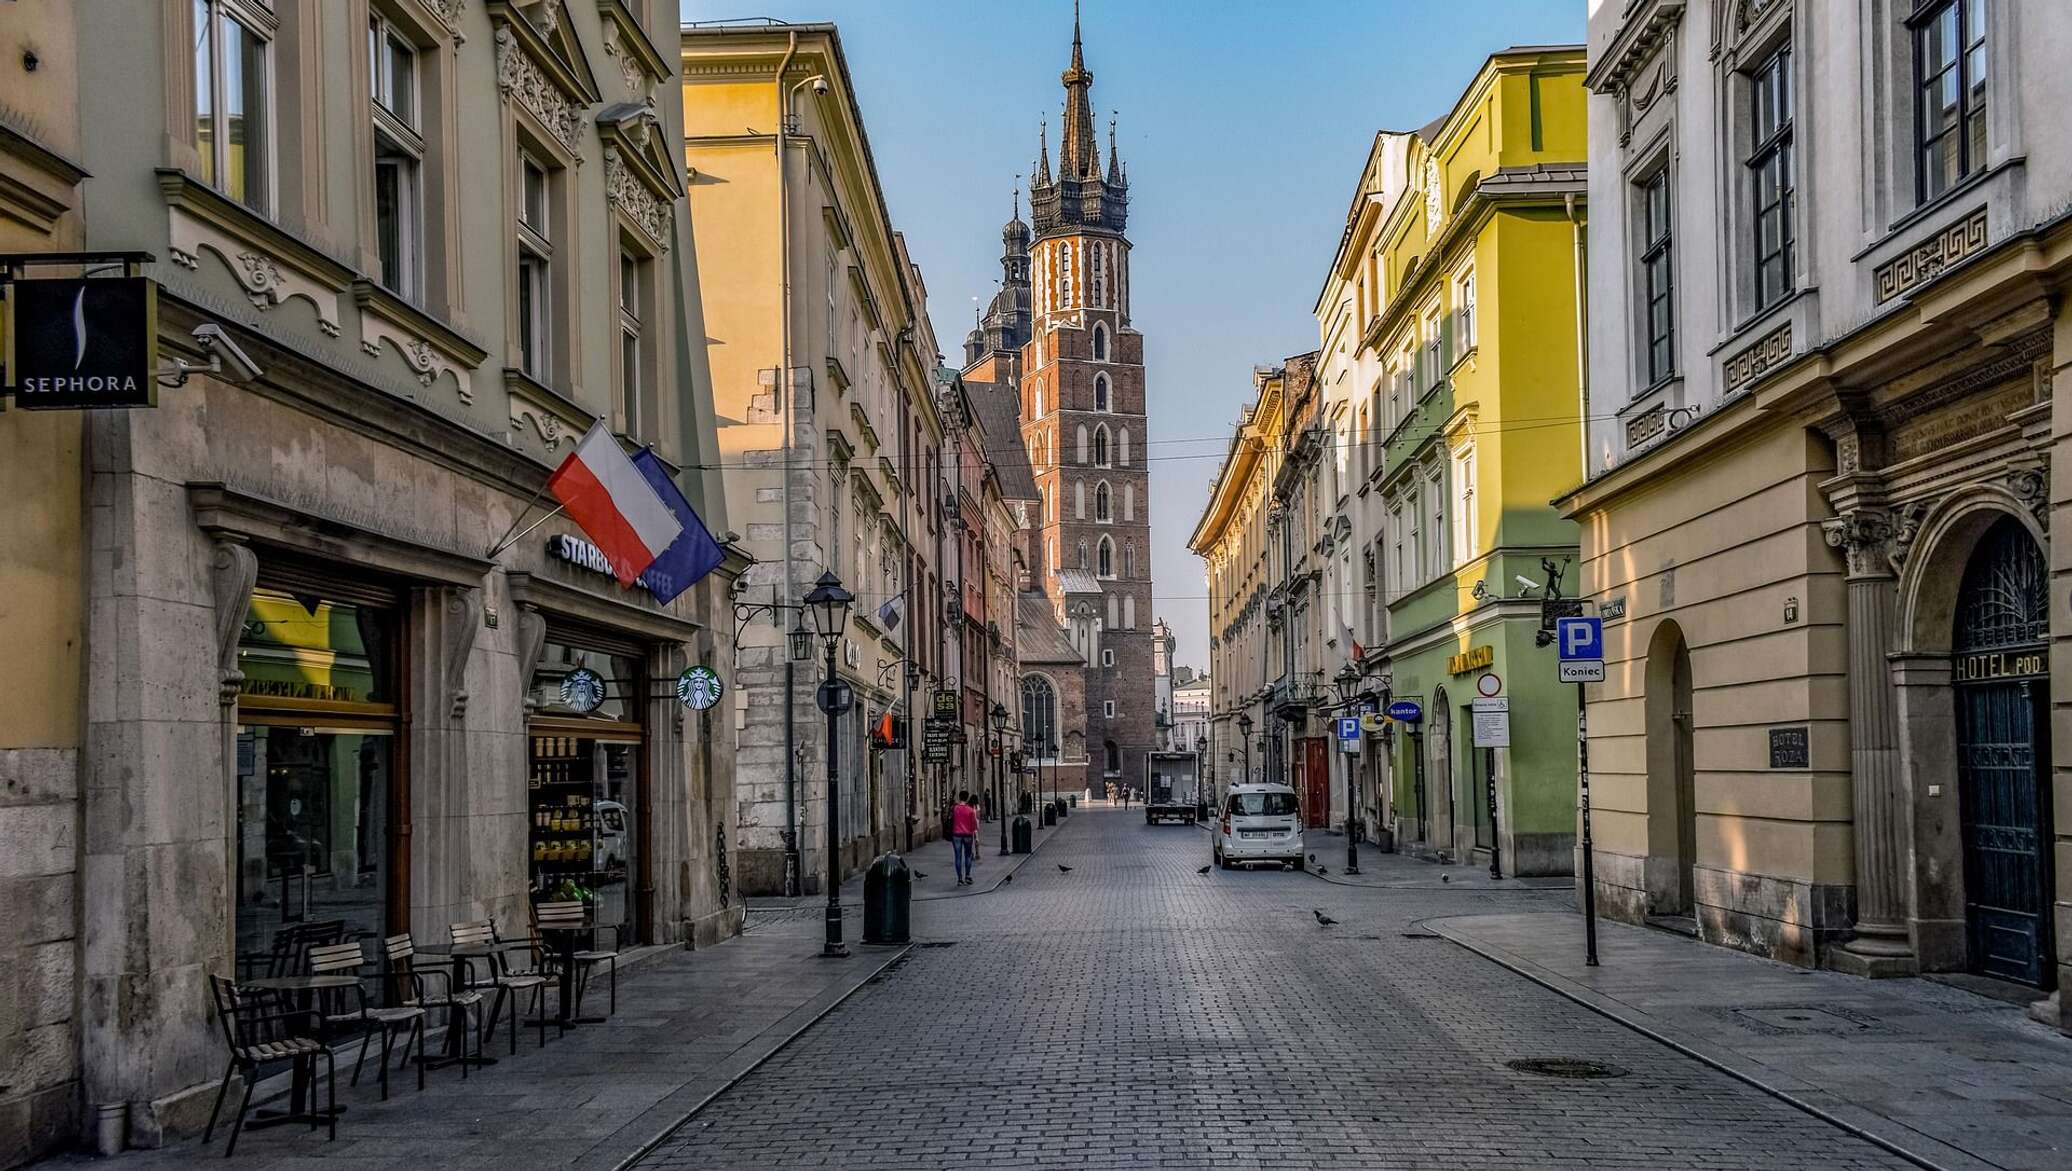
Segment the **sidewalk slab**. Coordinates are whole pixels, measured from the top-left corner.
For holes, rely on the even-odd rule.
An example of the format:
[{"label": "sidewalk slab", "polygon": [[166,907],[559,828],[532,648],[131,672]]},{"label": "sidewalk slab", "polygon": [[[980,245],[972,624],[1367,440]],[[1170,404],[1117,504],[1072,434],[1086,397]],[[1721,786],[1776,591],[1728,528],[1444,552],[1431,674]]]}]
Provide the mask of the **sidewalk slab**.
[{"label": "sidewalk slab", "polygon": [[1305,868],[1312,876],[1337,885],[1397,889],[1574,890],[1574,880],[1566,876],[1492,879],[1487,864],[1456,863],[1448,864],[1383,850],[1375,844],[1362,842],[1358,847],[1359,875],[1345,874],[1346,841],[1343,832],[1309,827],[1304,832],[1305,853],[1315,859]]},{"label": "sidewalk slab", "polygon": [[2060,1170],[2072,1164],[2072,1039],[2029,1018],[2021,1007],[1927,979],[1872,980],[1791,966],[1664,932],[1599,920],[1599,967],[1586,967],[1583,919],[1567,911],[1429,919],[1425,927],[1577,1002],[1928,1167]]},{"label": "sidewalk slab", "polygon": [[[128,1152],[112,1165],[139,1169],[224,1167],[397,1169],[430,1166],[513,1165],[605,1171],[627,1162],[692,1112],[763,1061],[905,953],[905,947],[858,947],[845,960],[819,958],[821,921],[816,916],[783,923],[694,952],[672,949],[620,973],[618,1011],[604,1023],[583,1026],[558,1037],[550,1026],[545,1047],[538,1047],[537,1032],[520,1030],[517,1056],[509,1056],[504,1025],[484,1050],[499,1062],[461,1079],[455,1067],[429,1071],[424,1092],[415,1090],[415,1072],[391,1073],[391,1099],[380,1102],[371,1063],[357,1088],[348,1087],[351,1057],[341,1060],[337,1100],[346,1108],[335,1144],[299,1126],[243,1134],[234,1159],[223,1159],[227,1122],[207,1147],[192,1139],[160,1150]],[[608,991],[601,976],[585,1001],[585,1011],[603,1015]],[[59,1156],[46,1166],[88,1165],[85,1156]],[[846,928],[853,940],[861,924],[850,914]]]}]

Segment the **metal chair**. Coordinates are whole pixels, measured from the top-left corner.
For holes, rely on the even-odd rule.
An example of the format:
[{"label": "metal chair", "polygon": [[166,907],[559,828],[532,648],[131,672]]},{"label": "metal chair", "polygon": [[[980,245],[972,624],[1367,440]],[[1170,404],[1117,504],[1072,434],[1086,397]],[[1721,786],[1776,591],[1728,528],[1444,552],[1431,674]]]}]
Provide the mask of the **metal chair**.
[{"label": "metal chair", "polygon": [[[616,970],[623,925],[593,925],[591,941],[595,945],[597,930],[613,931],[614,947],[607,949],[598,948],[578,949],[572,957],[579,969],[575,998],[576,1003],[570,1015],[580,1015],[580,1006],[592,972],[601,965],[607,969],[609,981],[609,1004],[612,1015],[616,1013]],[[587,912],[584,902],[571,900],[543,902],[535,905],[533,911],[536,936],[540,926],[583,927]]]},{"label": "metal chair", "polygon": [[266,954],[241,956],[238,961],[242,968],[239,974],[241,978],[275,978],[305,974],[306,955],[311,947],[337,943],[344,939],[346,926],[343,920],[290,923],[276,931]]},{"label": "metal chair", "polygon": [[[461,1067],[463,1080],[467,1079],[469,1063],[465,1042],[470,1030],[466,1016],[470,1009],[479,1009],[483,994],[473,989],[455,987],[452,972],[437,968],[418,970],[414,942],[408,933],[387,937],[384,941],[384,976],[388,997],[394,1004],[432,1011],[444,1009],[449,1013],[449,1032]],[[481,1058],[482,1046],[478,1035],[475,1058]],[[420,1068],[424,1064],[420,1044]]]},{"label": "metal chair", "polygon": [[[488,986],[494,987],[496,994],[482,1029],[484,1036],[492,1034],[506,1004],[510,1006],[509,1052],[515,1056],[519,1020],[518,993],[531,991],[539,1032],[539,1047],[544,1047],[546,1022],[545,1015],[546,989],[550,980],[540,961],[537,941],[532,941],[528,965],[513,964],[506,953],[492,948],[500,941],[491,919],[449,925],[450,942],[456,946],[477,946],[492,947],[487,957]],[[471,986],[480,988],[473,978],[474,964],[468,962]]]},{"label": "metal chair", "polygon": [[[326,1114],[330,1142],[336,1139],[335,1057],[332,1050],[313,1036],[322,1023],[315,1012],[303,1010],[269,1011],[276,1007],[269,997],[246,995],[229,979],[211,973],[209,977],[212,998],[230,1056],[205,1132],[204,1145],[212,1140],[214,1129],[233,1074],[242,1074],[245,1086],[224,1155],[232,1156],[264,1064],[287,1060],[313,1099],[317,1058],[326,1062],[328,1106]],[[310,1112],[311,1129],[315,1128],[316,1112]]]},{"label": "metal chair", "polygon": [[[403,1052],[407,1056],[413,1035],[418,1043],[418,1090],[424,1089],[424,1042],[426,1011],[422,1005],[394,1003],[378,1007],[368,1000],[364,988],[357,984],[348,989],[325,990],[321,1014],[327,1026],[362,1025],[362,1045],[356,1059],[350,1084],[356,1087],[373,1034],[378,1033],[381,1041],[380,1082],[382,1100],[388,1099],[388,1065],[394,1037],[399,1031],[403,1035]],[[367,961],[361,940],[313,947],[308,954],[310,975],[350,975],[359,977]]]}]

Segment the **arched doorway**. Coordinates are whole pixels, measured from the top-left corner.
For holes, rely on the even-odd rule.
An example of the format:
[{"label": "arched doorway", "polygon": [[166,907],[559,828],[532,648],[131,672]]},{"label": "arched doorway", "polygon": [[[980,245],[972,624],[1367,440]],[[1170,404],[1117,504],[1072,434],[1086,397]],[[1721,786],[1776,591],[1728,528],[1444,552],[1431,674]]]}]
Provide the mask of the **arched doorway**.
[{"label": "arched doorway", "polygon": [[1427,840],[1441,850],[1450,852],[1453,845],[1452,807],[1453,803],[1452,779],[1453,713],[1444,687],[1437,687],[1434,692],[1427,715],[1427,746],[1428,756],[1425,792],[1437,805],[1442,799],[1445,806],[1445,816],[1436,807],[1426,813],[1430,826]]},{"label": "arched doorway", "polygon": [[1952,635],[1952,676],[1957,688],[1957,773],[1963,859],[1968,962],[1974,972],[2042,986],[2052,983],[2050,842],[2048,625],[2048,575],[2043,554],[2026,529],[2011,517],[1996,521],[1980,539],[1966,567],[1957,598]]},{"label": "arched doorway", "polygon": [[1645,878],[1650,916],[1689,916],[1695,912],[1695,784],[1692,739],[1692,680],[1689,650],[1678,623],[1665,620],[1656,629],[1650,644],[1645,683],[1645,722],[1647,765],[1647,817],[1648,853]]}]

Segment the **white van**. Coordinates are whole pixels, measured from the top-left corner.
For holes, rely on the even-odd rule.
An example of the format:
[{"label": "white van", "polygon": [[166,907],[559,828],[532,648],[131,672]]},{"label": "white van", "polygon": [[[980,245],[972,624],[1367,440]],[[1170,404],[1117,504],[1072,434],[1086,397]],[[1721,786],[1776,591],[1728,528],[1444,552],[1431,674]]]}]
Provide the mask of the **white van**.
[{"label": "white van", "polygon": [[1282,784],[1242,784],[1233,786],[1226,797],[1221,814],[1214,827],[1212,850],[1215,864],[1223,868],[1257,862],[1302,866],[1304,851],[1298,801],[1294,789]]}]

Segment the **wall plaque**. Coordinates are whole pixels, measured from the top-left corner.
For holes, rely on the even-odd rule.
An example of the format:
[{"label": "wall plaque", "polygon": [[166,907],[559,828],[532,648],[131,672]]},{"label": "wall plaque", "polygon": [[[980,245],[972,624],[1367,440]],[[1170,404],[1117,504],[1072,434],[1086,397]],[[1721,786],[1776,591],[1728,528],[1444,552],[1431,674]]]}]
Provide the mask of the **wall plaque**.
[{"label": "wall plaque", "polygon": [[1769,728],[1769,768],[1774,769],[1802,769],[1810,767],[1809,728],[1804,725]]}]

